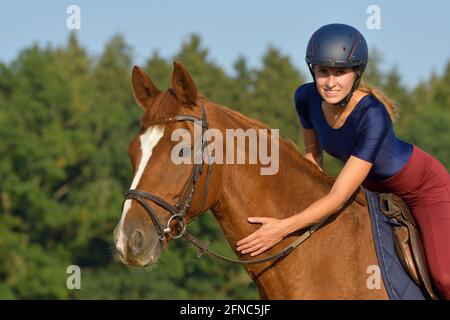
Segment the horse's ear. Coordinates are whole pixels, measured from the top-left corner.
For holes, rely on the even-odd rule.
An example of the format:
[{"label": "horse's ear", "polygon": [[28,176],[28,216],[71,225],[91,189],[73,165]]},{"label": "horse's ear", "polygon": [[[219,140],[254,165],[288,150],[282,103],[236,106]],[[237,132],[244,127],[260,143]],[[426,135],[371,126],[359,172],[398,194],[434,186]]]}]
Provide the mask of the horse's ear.
[{"label": "horse's ear", "polygon": [[142,69],[135,65],[132,72],[132,83],[134,96],[137,103],[144,109],[151,105],[151,104],[160,92],[155,86],[149,77]]},{"label": "horse's ear", "polygon": [[197,105],[198,92],[197,87],[191,76],[182,63],[178,62],[179,61],[174,61],[174,69],[172,77],[172,88],[178,100],[183,103],[189,105]]}]

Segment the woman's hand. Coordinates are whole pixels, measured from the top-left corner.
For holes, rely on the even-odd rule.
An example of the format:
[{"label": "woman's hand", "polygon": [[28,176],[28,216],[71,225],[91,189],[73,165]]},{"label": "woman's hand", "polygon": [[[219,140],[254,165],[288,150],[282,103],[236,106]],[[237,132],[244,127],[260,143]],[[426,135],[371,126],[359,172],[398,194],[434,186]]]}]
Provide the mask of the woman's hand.
[{"label": "woman's hand", "polygon": [[264,217],[251,217],[247,219],[251,223],[259,223],[263,225],[256,231],[245,238],[241,240],[236,243],[238,252],[240,250],[242,254],[251,253],[250,256],[255,256],[269,249],[278,243],[288,234],[287,229],[286,220],[282,220],[274,218]]}]

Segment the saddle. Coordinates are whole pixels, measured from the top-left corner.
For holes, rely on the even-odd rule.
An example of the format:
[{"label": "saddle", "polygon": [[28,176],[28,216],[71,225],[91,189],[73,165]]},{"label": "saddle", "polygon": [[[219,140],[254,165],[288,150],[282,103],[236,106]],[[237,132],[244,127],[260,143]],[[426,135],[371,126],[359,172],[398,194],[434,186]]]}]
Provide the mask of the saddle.
[{"label": "saddle", "polygon": [[421,236],[414,218],[409,208],[402,198],[392,193],[378,193],[380,208],[383,213],[390,221],[393,230],[395,250],[401,263],[412,279],[418,286],[423,288],[430,298],[434,300],[439,300],[433,288],[429,273]]}]

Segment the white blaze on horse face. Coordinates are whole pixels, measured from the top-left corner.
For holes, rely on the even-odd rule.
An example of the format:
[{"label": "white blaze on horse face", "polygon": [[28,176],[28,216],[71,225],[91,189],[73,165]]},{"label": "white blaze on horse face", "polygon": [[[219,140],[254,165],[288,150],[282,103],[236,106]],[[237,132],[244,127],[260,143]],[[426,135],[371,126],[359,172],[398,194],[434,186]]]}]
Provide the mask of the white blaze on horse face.
[{"label": "white blaze on horse face", "polygon": [[[139,164],[138,169],[133,179],[130,189],[135,189],[138,185],[144,171],[149,162],[153,150],[162,137],[164,132],[164,127],[156,125],[148,128],[140,137],[141,159]],[[123,225],[126,216],[131,206],[131,201],[133,200],[129,199],[125,201],[124,205],[121,219],[119,223],[118,233],[116,247],[124,254],[125,242],[123,231]]]}]

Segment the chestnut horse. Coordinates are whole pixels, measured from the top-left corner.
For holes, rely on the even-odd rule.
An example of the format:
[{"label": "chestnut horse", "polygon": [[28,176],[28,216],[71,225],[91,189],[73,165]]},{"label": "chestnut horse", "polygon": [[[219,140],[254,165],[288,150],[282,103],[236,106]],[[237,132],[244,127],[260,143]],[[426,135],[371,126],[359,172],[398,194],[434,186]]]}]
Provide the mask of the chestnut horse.
[{"label": "chestnut horse", "polygon": [[[133,67],[132,82],[135,99],[143,110],[141,129],[131,142],[128,151],[132,164],[134,177],[130,189],[136,191],[128,194],[123,206],[122,216],[114,231],[116,250],[122,262],[129,265],[144,266],[155,263],[170,240],[168,233],[174,234],[173,229],[184,222],[188,223],[202,212],[211,209],[233,251],[243,260],[250,259],[249,255],[240,255],[236,250],[236,242],[255,231],[259,226],[247,222],[248,216],[268,216],[281,219],[299,212],[329,192],[335,179],[325,174],[303,156],[293,142],[279,138],[279,171],[272,175],[260,175],[261,164],[230,164],[212,163],[208,178],[206,162],[200,165],[204,172],[199,175],[195,190],[190,190],[190,203],[186,206],[185,220],[179,218],[174,203],[182,204],[179,199],[189,197],[185,192],[197,168],[192,164],[174,164],[170,155],[176,143],[170,138],[173,130],[183,128],[193,133],[195,122],[200,123],[203,116],[209,126],[225,134],[225,129],[266,129],[271,132],[268,127],[233,110],[209,101],[198,92],[196,84],[184,66],[175,61],[171,88],[165,91],[159,91],[141,68]],[[370,286],[370,277],[374,276],[371,270],[379,270],[364,191],[360,188],[348,202],[311,236],[288,255],[280,259],[243,266],[258,288],[262,299],[389,299],[381,278],[377,287]],[[304,231],[300,229],[260,256],[276,254],[293,242]]]}]

